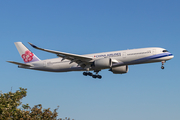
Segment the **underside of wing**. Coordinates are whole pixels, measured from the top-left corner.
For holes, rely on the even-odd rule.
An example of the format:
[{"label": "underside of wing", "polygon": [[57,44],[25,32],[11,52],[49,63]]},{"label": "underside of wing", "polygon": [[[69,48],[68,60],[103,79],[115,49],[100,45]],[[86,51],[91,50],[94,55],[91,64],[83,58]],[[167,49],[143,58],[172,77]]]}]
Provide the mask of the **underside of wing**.
[{"label": "underside of wing", "polygon": [[32,67],[32,65],[21,63],[12,61],[8,61],[6,62],[12,63],[18,65],[20,65],[26,67]]}]

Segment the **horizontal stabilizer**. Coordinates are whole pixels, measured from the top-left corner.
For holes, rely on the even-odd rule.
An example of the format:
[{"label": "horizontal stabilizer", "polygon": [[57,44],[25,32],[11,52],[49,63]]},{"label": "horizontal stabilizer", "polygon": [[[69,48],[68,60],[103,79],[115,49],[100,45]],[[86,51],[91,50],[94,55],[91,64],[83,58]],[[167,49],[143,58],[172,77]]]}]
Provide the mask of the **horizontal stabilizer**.
[{"label": "horizontal stabilizer", "polygon": [[6,62],[13,63],[14,64],[23,66],[28,67],[32,67],[32,65],[21,63],[12,61],[8,61]]}]

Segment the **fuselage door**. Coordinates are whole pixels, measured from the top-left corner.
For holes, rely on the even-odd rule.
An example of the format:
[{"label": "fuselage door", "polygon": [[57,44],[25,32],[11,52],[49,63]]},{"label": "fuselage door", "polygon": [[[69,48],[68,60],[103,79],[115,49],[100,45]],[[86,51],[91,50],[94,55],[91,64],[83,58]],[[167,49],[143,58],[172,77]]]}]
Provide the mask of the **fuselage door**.
[{"label": "fuselage door", "polygon": [[153,49],[152,52],[153,55],[157,54],[156,53],[156,49]]},{"label": "fuselage door", "polygon": [[123,58],[126,58],[126,52],[123,52],[122,54]]},{"label": "fuselage door", "polygon": [[47,66],[47,62],[46,61],[42,62],[44,63],[43,66],[46,67]]}]

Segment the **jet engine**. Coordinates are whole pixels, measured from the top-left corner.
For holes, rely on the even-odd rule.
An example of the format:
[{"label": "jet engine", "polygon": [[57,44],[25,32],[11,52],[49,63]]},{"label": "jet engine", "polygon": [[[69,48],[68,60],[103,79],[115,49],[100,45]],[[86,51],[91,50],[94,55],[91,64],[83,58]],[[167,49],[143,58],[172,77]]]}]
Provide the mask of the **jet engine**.
[{"label": "jet engine", "polygon": [[124,74],[128,72],[128,66],[126,65],[124,66],[114,67],[109,70],[110,71],[111,71],[115,74]]},{"label": "jet engine", "polygon": [[95,60],[92,66],[97,68],[100,69],[110,68],[112,66],[112,62],[111,58],[103,58],[101,59]]}]

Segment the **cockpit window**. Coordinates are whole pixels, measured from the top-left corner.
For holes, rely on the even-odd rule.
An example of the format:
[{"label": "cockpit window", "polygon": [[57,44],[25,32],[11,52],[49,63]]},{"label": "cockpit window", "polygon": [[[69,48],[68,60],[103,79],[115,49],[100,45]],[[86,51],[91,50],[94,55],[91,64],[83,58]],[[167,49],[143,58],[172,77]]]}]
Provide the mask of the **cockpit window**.
[{"label": "cockpit window", "polygon": [[169,52],[167,50],[163,50],[163,52]]}]

